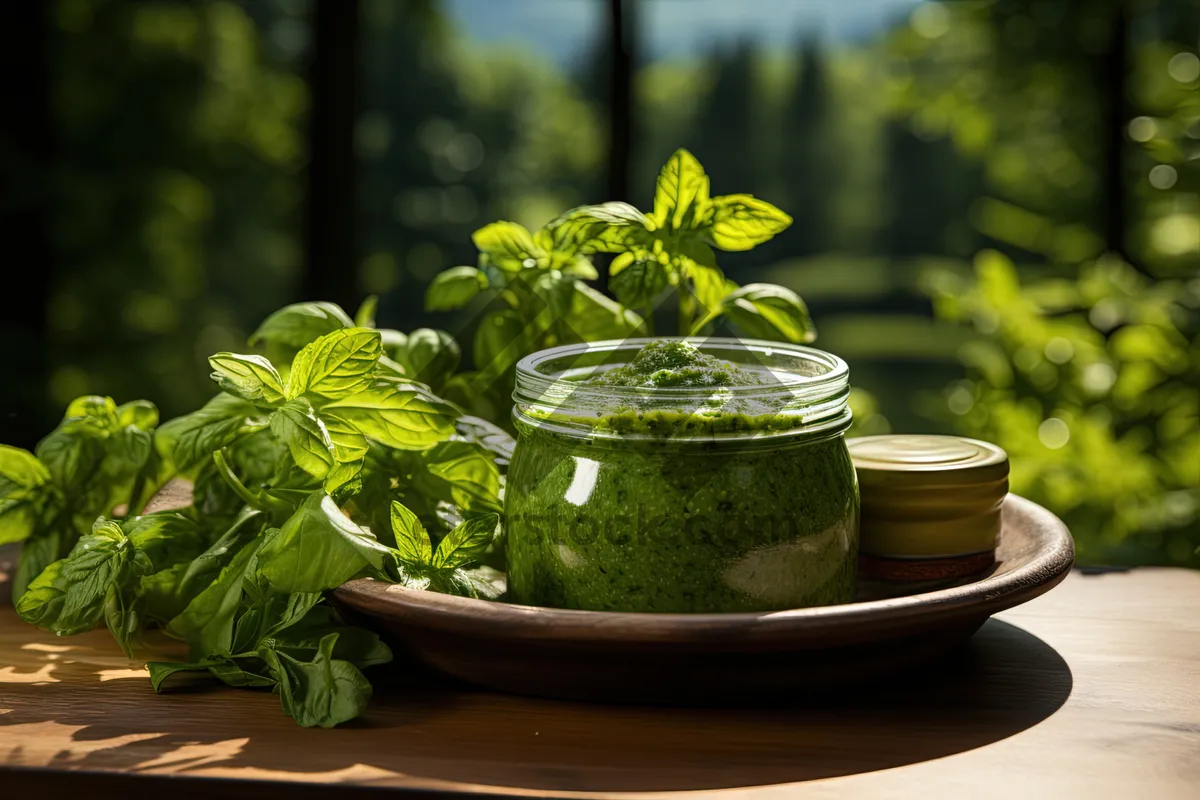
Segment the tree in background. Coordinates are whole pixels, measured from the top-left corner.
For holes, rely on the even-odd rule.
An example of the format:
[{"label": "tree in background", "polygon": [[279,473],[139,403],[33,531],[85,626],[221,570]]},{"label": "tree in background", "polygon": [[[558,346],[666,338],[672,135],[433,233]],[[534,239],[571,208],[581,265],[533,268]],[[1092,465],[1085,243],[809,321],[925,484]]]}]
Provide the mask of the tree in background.
[{"label": "tree in background", "polygon": [[96,393],[124,398],[153,394],[167,416],[192,407],[213,392],[203,370],[204,354],[240,344],[248,327],[285,299],[299,262],[295,230],[305,149],[300,130],[308,98],[304,84],[291,67],[265,54],[256,26],[238,4],[227,2],[100,2],[96,0],[61,0],[54,5],[53,109],[59,149],[51,181],[57,268],[49,309],[53,369],[48,406],[58,409],[77,394]]},{"label": "tree in background", "polygon": [[831,94],[824,53],[817,39],[806,36],[798,48],[799,62],[795,86],[784,102],[781,146],[778,168],[783,177],[790,206],[796,213],[793,227],[774,243],[775,249],[791,256],[811,255],[829,250],[831,232],[835,223],[829,198],[838,176],[839,157],[845,156],[837,149],[836,132],[831,125]]},{"label": "tree in background", "polygon": [[[898,58],[897,96],[914,123],[947,131],[963,153],[982,162],[989,194],[974,207],[971,220],[980,232],[1023,258],[1021,271],[1003,254],[987,250],[976,259],[973,275],[936,274],[929,285],[940,317],[970,325],[980,336],[960,351],[968,375],[948,388],[945,401],[961,432],[999,442],[1013,457],[1012,489],[1047,505],[1072,526],[1083,562],[1197,564],[1200,524],[1200,293],[1190,273],[1200,261],[1200,223],[1182,217],[1180,199],[1147,203],[1134,227],[1145,233],[1129,239],[1128,196],[1146,196],[1146,181],[1167,191],[1180,183],[1194,188],[1200,148],[1187,133],[1199,118],[1195,99],[1200,79],[1194,31],[1187,46],[1130,38],[1131,23],[1163,24],[1153,5],[1106,1],[1082,4],[1010,0],[988,4],[923,4],[891,43]],[[1130,189],[1132,155],[1127,136],[1146,145],[1146,158],[1158,163]],[[1130,98],[1145,109],[1125,107]]]}]

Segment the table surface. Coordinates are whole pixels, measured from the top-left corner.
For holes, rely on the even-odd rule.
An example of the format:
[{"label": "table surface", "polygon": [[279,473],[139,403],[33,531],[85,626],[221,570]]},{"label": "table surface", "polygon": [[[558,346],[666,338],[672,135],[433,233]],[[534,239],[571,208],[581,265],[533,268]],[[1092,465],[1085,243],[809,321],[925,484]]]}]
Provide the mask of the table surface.
[{"label": "table surface", "polygon": [[0,585],[0,786],[17,789],[160,798],[235,796],[306,798],[357,789],[368,795],[386,789],[432,792],[602,796],[678,791],[729,798],[822,798],[915,796],[934,798],[1114,797],[1195,798],[1200,784],[1200,571],[1144,569],[1095,575],[1071,574],[1059,588],[988,623],[966,648],[941,666],[869,692],[802,705],[710,709],[591,705],[500,695],[460,686],[401,668],[371,674],[377,693],[365,717],[334,730],[301,729],[284,715],[270,692],[228,689],[205,683],[155,696],[140,663],[126,660],[104,630],[63,640],[20,623]]}]

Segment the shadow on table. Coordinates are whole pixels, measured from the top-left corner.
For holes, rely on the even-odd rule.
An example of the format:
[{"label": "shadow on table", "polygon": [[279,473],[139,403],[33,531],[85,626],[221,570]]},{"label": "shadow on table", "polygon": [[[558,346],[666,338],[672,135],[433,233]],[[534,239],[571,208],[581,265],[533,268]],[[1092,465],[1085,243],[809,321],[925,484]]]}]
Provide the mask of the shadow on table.
[{"label": "shadow on table", "polygon": [[[473,690],[421,672],[377,669],[370,676],[377,689],[370,711],[358,721],[331,731],[301,729],[281,713],[277,698],[266,692],[189,688],[152,698],[144,677],[117,679],[101,668],[106,661],[124,662],[114,647],[104,647],[102,631],[72,640],[43,639],[66,648],[56,652],[23,646],[18,666],[0,649],[0,712],[0,743],[6,727],[50,721],[79,730],[55,729],[70,740],[57,751],[55,765],[65,769],[160,770],[196,774],[207,767],[268,769],[284,780],[355,769],[342,777],[378,784],[428,780],[557,791],[655,791],[712,789],[787,783],[893,768],[975,749],[1020,733],[1054,714],[1071,694],[1073,676],[1064,660],[1043,641],[1015,626],[992,620],[964,647],[941,663],[874,688],[772,707],[692,708],[598,705],[512,697]],[[1,756],[9,763],[22,763],[22,747]]]}]

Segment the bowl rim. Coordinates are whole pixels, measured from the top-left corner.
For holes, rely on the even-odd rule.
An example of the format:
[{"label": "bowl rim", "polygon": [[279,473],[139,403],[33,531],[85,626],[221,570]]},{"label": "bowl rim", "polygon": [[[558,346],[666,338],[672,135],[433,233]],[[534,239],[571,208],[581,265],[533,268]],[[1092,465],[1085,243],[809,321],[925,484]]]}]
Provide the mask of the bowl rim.
[{"label": "bowl rim", "polygon": [[503,641],[546,641],[588,643],[704,644],[719,639],[764,643],[786,640],[793,645],[876,640],[887,634],[890,623],[897,623],[896,637],[918,628],[937,627],[957,618],[979,619],[1035,598],[1060,583],[1074,563],[1074,543],[1066,526],[1048,510],[1022,497],[1009,494],[1002,507],[1002,526],[1024,528],[1035,547],[1032,553],[1016,554],[1002,563],[1019,562],[1009,570],[999,570],[975,582],[949,588],[886,599],[781,611],[686,614],[570,610],[531,606],[453,596],[365,579],[350,581],[332,592],[335,600],[354,611],[408,627]]}]

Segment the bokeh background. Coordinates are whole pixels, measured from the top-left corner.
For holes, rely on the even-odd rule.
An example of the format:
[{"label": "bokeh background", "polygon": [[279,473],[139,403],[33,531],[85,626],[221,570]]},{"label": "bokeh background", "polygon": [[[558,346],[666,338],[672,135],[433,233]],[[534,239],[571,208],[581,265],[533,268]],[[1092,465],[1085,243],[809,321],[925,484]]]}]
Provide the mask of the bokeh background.
[{"label": "bokeh background", "polygon": [[455,331],[466,321],[422,311],[423,289],[438,270],[475,261],[470,232],[497,218],[537,227],[571,205],[619,198],[649,208],[657,168],[677,146],[689,147],[708,169],[715,193],[752,192],[784,208],[797,219],[791,230],[749,253],[722,254],[721,266],[738,282],[769,281],[792,287],[810,303],[822,346],[849,360],[857,387],[860,430],[955,432],[997,441],[1012,455],[1014,489],[1049,506],[1072,526],[1082,563],[1200,565],[1200,0],[1000,0],[940,3],[903,0],[49,0],[0,6],[0,224],[5,235],[0,441],[29,447],[53,425],[67,401],[85,392],[154,400],[168,416],[195,408],[212,393],[204,358],[215,350],[238,349],[262,316],[290,301],[327,298],[352,308],[369,292],[380,295],[380,323],[405,330],[428,325]]}]

